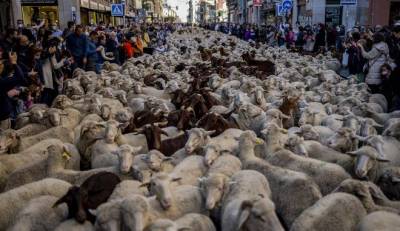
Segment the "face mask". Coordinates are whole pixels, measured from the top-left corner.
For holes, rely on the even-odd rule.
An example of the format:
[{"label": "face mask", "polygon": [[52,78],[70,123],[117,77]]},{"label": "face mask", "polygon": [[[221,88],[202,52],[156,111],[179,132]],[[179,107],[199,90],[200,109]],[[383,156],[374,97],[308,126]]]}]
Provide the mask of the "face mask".
[{"label": "face mask", "polygon": [[52,26],[52,28],[51,26],[52,30],[57,30],[57,26]]},{"label": "face mask", "polygon": [[388,71],[384,71],[380,74],[383,76],[387,76],[388,75]]},{"label": "face mask", "polygon": [[23,28],[23,24],[18,24],[18,28]]}]

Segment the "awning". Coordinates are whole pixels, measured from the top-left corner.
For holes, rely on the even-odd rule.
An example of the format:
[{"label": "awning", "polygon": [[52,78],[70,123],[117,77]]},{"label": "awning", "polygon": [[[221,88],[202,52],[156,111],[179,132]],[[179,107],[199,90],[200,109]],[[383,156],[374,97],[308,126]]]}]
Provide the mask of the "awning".
[{"label": "awning", "polygon": [[26,5],[57,5],[57,0],[21,0],[21,4]]}]

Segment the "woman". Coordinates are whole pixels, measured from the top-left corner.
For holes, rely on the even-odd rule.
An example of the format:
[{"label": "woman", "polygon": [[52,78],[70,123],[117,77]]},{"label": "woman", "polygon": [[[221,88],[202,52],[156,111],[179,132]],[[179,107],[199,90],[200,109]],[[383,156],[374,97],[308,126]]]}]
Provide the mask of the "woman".
[{"label": "woman", "polygon": [[114,58],[110,58],[106,56],[106,48],[105,50],[106,42],[106,37],[105,35],[101,35],[98,39],[97,50],[97,54],[98,58],[96,64],[96,72],[99,73],[105,61],[110,61],[114,60]]},{"label": "woman", "polygon": [[372,48],[368,53],[365,49],[362,43],[358,42],[357,45],[361,49],[361,53],[364,58],[368,60],[368,73],[366,77],[366,82],[370,89],[373,94],[380,92],[380,88],[382,83],[381,72],[381,68],[383,64],[388,61],[389,51],[388,45],[384,41],[384,35],[378,32],[373,35],[373,44]]},{"label": "woman", "polygon": [[60,70],[64,65],[68,65],[69,61],[64,58],[57,62],[56,54],[57,50],[57,44],[53,42],[50,43],[48,48],[44,50],[44,52],[41,57],[39,63],[38,61],[36,69],[38,70],[39,74],[38,73],[43,89],[41,98],[41,102],[50,106],[58,94],[58,87],[61,82],[63,77],[61,74]]},{"label": "woman", "polygon": [[26,84],[23,73],[21,69],[17,64],[17,53],[8,53],[7,61],[5,55],[0,56],[0,132],[11,128],[11,115],[13,111],[12,98],[17,96],[20,94],[20,90],[17,89],[17,86],[21,86]]},{"label": "woman", "polygon": [[139,33],[138,32],[137,36],[132,38],[133,46],[132,45],[133,49],[134,54],[133,52],[134,57],[138,57],[142,55],[143,55],[143,49],[144,49],[143,45],[143,41],[141,37],[141,34]]}]

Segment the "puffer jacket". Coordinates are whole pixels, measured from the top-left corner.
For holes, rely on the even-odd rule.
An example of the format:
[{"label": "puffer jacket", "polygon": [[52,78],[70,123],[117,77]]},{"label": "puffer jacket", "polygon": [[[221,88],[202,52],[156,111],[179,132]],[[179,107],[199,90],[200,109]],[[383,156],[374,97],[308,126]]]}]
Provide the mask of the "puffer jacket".
[{"label": "puffer jacket", "polygon": [[362,56],[366,59],[368,60],[369,67],[367,76],[366,77],[366,83],[370,85],[380,85],[382,82],[380,70],[381,66],[387,62],[388,60],[389,54],[389,50],[388,45],[384,42],[379,42],[381,43],[374,44],[372,48],[369,52],[362,50]]}]

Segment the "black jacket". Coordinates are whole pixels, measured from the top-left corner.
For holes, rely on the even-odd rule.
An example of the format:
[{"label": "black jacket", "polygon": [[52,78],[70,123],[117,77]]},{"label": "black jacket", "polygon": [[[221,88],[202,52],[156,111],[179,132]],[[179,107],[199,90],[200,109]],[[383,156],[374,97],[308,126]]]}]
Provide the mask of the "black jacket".
[{"label": "black jacket", "polygon": [[14,73],[12,77],[4,76],[0,77],[0,121],[4,120],[9,118],[11,113],[13,109],[11,102],[11,99],[8,97],[7,92],[18,86],[25,86],[26,84],[23,72],[19,66],[15,65],[14,69]]}]

